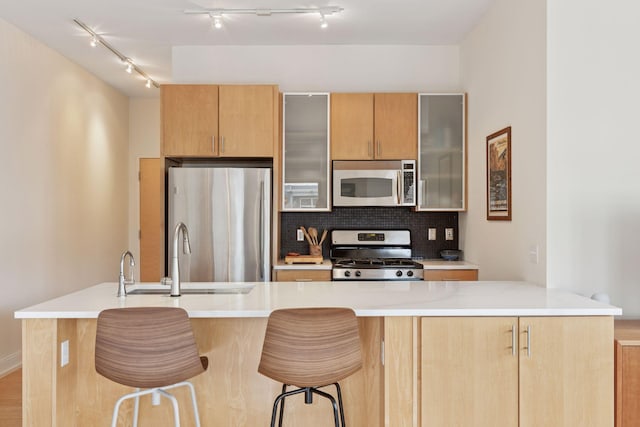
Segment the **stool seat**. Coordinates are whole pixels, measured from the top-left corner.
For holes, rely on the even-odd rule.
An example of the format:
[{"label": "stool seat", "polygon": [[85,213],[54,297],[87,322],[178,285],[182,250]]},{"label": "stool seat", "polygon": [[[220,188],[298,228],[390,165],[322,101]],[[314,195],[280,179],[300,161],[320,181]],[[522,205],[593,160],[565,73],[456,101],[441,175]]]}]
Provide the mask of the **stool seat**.
[{"label": "stool seat", "polygon": [[[311,403],[312,395],[316,394],[329,399],[334,407],[335,426],[339,426],[335,401],[332,396],[318,388],[330,385],[336,385],[342,423],[344,427],[344,413],[340,388],[338,382],[362,368],[361,346],[357,319],[352,309],[328,307],[326,308],[302,308],[277,310],[271,313],[268,320],[258,372],[283,384],[283,392],[277,397],[273,408],[271,425],[274,426],[275,418],[279,403],[281,402],[279,425],[282,425],[282,415],[284,411],[284,398],[299,393],[305,393],[305,402]],[[288,385],[298,386],[300,390],[286,391]]]},{"label": "stool seat", "polygon": [[[200,426],[193,386],[187,380],[207,370],[208,361],[206,357],[200,357],[188,316],[184,309],[172,307],[135,307],[103,310],[98,316],[95,349],[95,369],[101,375],[117,383],[137,388],[136,392],[128,394],[119,399],[114,409],[112,424],[115,427],[119,406],[124,399],[135,398],[134,425],[137,425],[139,396],[149,394],[161,395],[170,399],[174,407],[175,426],[179,426],[179,417],[177,409],[177,400],[165,390],[184,385],[191,389],[196,424]],[[153,401],[159,401],[158,396]]]}]

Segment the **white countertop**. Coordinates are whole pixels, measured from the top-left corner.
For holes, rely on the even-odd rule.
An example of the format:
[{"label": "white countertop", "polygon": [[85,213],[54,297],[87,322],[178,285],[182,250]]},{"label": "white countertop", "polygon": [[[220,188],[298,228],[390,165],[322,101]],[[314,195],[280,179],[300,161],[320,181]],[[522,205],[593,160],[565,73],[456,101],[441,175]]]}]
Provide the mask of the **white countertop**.
[{"label": "white countertop", "polygon": [[457,270],[461,269],[468,270],[477,270],[479,269],[478,265],[470,263],[466,261],[449,261],[442,259],[428,259],[416,261],[423,265],[424,269],[429,270]]},{"label": "white countertop", "polygon": [[276,265],[272,266],[274,270],[331,270],[332,264],[330,259],[324,259],[321,264],[307,263],[298,263],[286,264],[283,260],[279,260]]},{"label": "white countertop", "polygon": [[[354,282],[283,282],[255,283],[255,287],[247,294],[185,295],[173,298],[165,295],[130,295],[120,298],[116,297],[117,283],[104,283],[14,312],[16,318],[96,318],[101,310],[109,308],[147,306],[176,306],[184,308],[192,318],[267,317],[272,310],[282,308],[336,306],[353,308],[358,316],[368,317],[379,316],[544,316],[621,315],[623,310],[578,295],[553,289],[548,289],[523,282],[438,282],[424,281],[402,282]],[[129,289],[146,285],[140,283]]]}]

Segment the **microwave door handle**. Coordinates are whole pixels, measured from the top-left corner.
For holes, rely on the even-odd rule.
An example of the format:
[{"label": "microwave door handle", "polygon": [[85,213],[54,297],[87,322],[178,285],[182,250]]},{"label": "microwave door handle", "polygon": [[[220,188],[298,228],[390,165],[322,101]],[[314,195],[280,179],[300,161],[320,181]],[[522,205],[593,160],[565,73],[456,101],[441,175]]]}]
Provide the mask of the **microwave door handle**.
[{"label": "microwave door handle", "polygon": [[397,199],[398,203],[396,203],[400,206],[402,204],[401,199],[401,194],[403,193],[402,184],[402,173],[403,172],[399,171],[397,173]]}]

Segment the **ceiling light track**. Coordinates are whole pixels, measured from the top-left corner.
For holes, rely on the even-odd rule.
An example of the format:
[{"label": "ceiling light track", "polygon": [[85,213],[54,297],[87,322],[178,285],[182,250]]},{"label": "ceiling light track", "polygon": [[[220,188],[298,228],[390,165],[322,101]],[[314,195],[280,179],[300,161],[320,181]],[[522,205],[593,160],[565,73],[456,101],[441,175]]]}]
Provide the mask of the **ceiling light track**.
[{"label": "ceiling light track", "polygon": [[135,63],[131,58],[125,56],[106,41],[92,29],[78,19],[74,19],[74,22],[84,30],[91,36],[90,45],[94,48],[98,43],[102,45],[110,51],[120,59],[124,65],[127,73],[131,73],[135,71],[147,81],[145,85],[148,89],[152,86],[158,88],[161,86],[138,66]]},{"label": "ceiling light track", "polygon": [[280,14],[317,14],[321,20],[321,28],[326,28],[328,25],[325,17],[342,12],[344,8],[337,6],[325,6],[327,7],[289,8],[218,8],[196,9],[190,9],[184,10],[184,14],[204,14],[209,15],[212,20],[214,27],[218,29],[222,27],[222,17],[225,15],[245,15],[270,16]]}]

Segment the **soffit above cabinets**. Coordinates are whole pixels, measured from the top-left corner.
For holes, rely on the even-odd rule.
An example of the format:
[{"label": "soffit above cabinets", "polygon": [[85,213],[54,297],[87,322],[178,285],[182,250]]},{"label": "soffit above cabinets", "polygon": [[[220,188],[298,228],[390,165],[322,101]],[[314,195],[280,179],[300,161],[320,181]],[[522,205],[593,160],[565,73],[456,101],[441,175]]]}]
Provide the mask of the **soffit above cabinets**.
[{"label": "soffit above cabinets", "polygon": [[[457,45],[474,26],[490,5],[493,0],[405,0],[398,2],[383,0],[331,0],[310,4],[280,0],[256,3],[246,0],[219,0],[212,2],[177,0],[114,0],[107,2],[96,0],[60,0],[53,2],[43,2],[39,0],[22,0],[18,2],[0,2],[0,17],[62,54],[129,96],[158,96],[158,90],[144,88],[145,82],[126,73],[115,57],[100,46],[93,48],[89,47],[90,37],[72,21],[79,18],[114,47],[140,65],[148,75],[160,84],[172,82],[171,68],[172,46],[232,45]],[[188,15],[183,12],[188,9],[209,8],[213,6],[217,8],[281,8],[339,6],[343,11],[326,17],[328,28],[320,28],[320,17],[313,14],[260,16],[248,15],[223,17],[223,26],[219,29],[212,28],[208,15]]]}]

